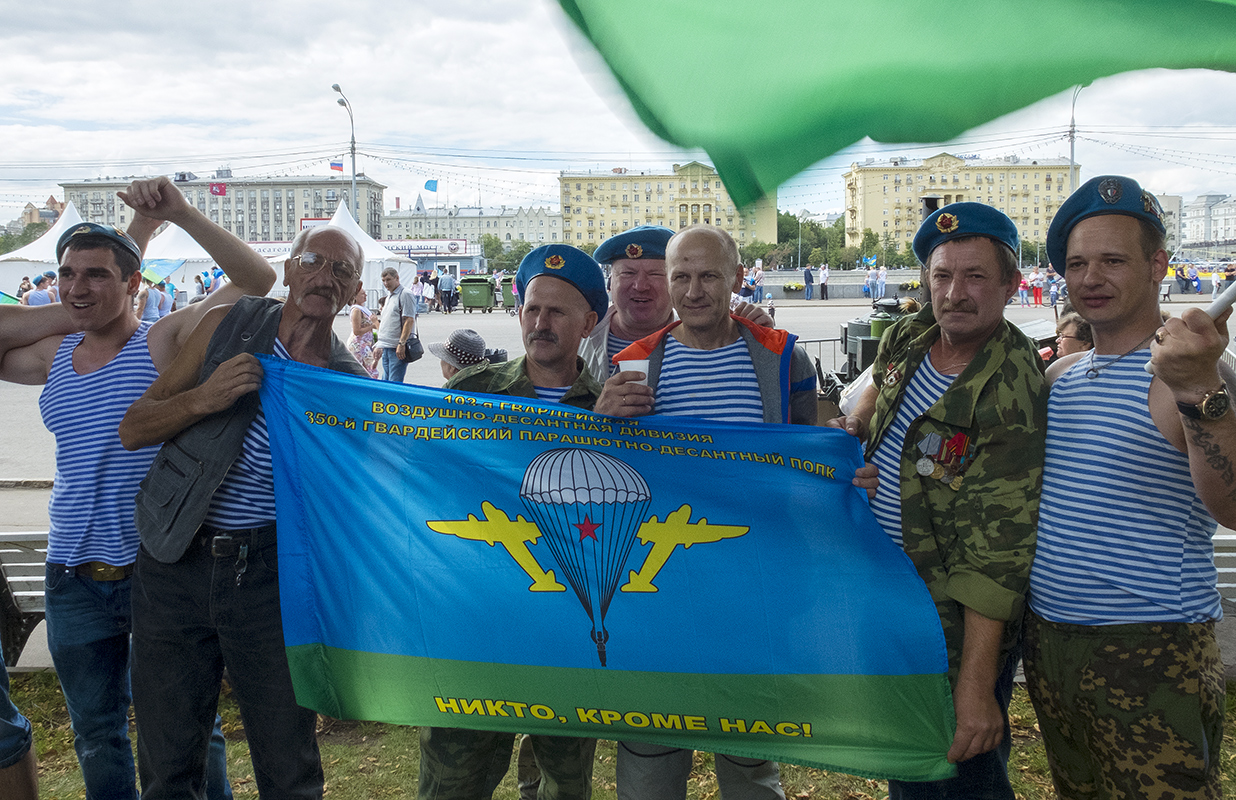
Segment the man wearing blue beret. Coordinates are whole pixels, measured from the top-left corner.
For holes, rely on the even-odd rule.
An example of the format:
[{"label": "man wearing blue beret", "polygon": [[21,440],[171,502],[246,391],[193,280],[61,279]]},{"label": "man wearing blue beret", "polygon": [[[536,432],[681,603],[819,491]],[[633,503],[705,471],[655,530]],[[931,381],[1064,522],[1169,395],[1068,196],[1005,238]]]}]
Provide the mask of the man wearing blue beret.
[{"label": "man wearing blue beret", "polygon": [[[665,248],[668,294],[679,320],[639,340],[613,358],[648,360],[648,373],[619,372],[608,380],[596,411],[626,418],[651,413],[688,416],[720,421],[814,424],[816,411],[815,377],[809,360],[794,336],[778,330],[769,330],[731,313],[730,299],[741,283],[737,245],[727,233],[711,225],[695,225],[678,232]],[[692,750],[623,741],[618,748],[617,780],[620,799],[665,800],[684,797],[693,757]],[[715,758],[718,783],[724,797],[745,799],[784,798],[776,762],[719,754]]]},{"label": "man wearing blue beret", "polygon": [[[578,354],[581,342],[606,313],[608,302],[603,273],[594,258],[570,245],[552,244],[532,250],[521,262],[515,280],[522,304],[518,312],[526,355],[500,364],[481,363],[461,370],[447,384],[447,389],[539,399],[592,410],[602,388]],[[420,734],[421,756],[418,795],[419,800],[473,800],[491,795],[506,771],[515,734],[444,727],[424,727]],[[520,784],[540,782],[537,796],[549,800],[587,800],[591,795],[592,764],[597,741],[593,738],[534,735],[527,737],[538,770],[530,770],[521,757]]]},{"label": "man wearing blue beret", "polygon": [[600,380],[606,380],[617,369],[612,364],[612,357],[634,342],[670,324],[674,320],[665,268],[665,248],[675,232],[662,226],[642,225],[606,239],[592,255],[598,263],[610,267],[610,286],[613,304],[589,335],[581,342],[580,353],[592,374]]},{"label": "man wearing blue beret", "polygon": [[1010,735],[1008,712],[1037,521],[1046,423],[1047,391],[1035,346],[1002,316],[1020,281],[1016,255],[1018,233],[1010,218],[980,203],[955,203],[928,215],[914,238],[914,250],[925,271],[931,303],[919,313],[898,322],[882,338],[873,369],[874,380],[851,415],[829,422],[867,441],[867,458],[878,466],[881,478],[872,506],[881,527],[907,552],[932,594],[944,632],[957,723],[948,761],[958,764],[956,778],[926,783],[890,781],[890,798],[996,798],[1010,800],[1014,797],[1007,775]]},{"label": "man wearing blue beret", "polygon": [[[615,355],[638,340],[653,334],[674,322],[677,318],[671,303],[665,260],[666,248],[674,233],[670,228],[644,224],[609,238],[597,248],[593,255],[597,262],[610,267],[611,307],[581,344],[580,353],[592,374],[601,381],[618,371],[612,360]],[[763,327],[772,328],[773,320],[762,307],[743,301],[734,310],[735,314]]]},{"label": "man wearing blue beret", "polygon": [[1025,641],[1027,689],[1035,706],[1057,792],[1061,798],[1122,797],[1221,797],[1219,764],[1225,696],[1224,670],[1215,636],[1215,623],[1222,615],[1211,541],[1217,522],[1236,526],[1236,423],[1219,360],[1227,341],[1226,312],[1216,320],[1194,307],[1163,323],[1158,306],[1159,286],[1170,268],[1161,209],[1155,197],[1129,177],[1100,175],[1084,184],[1061,206],[1048,231],[1047,250],[1054,267],[1064,275],[1074,306],[1092,327],[1095,349],[1059,360],[1047,373],[1051,386],[1041,512]]}]

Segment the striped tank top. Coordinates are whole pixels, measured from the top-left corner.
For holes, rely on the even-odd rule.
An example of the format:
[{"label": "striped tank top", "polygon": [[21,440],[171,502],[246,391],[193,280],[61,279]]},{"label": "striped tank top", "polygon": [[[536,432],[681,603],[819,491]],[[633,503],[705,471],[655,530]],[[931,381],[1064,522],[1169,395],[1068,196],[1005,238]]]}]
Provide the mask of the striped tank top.
[{"label": "striped tank top", "polygon": [[735,343],[713,350],[699,350],[685,346],[671,335],[664,338],[665,348],[654,399],[654,414],[689,416],[723,422],[764,422],[764,408],[755,369],[745,340],[740,337]]},{"label": "striped tank top", "polygon": [[[1166,441],[1151,419],[1147,399],[1152,376],[1143,369],[1151,354],[1146,347],[1115,363],[1118,356],[1084,356],[1054,383],[1050,393],[1045,465],[1037,549],[1031,575],[1031,609],[1047,620],[1084,626],[1159,621],[1198,622],[1222,617],[1211,538],[1217,527],[1194,490],[1187,457]],[[1088,368],[1111,364],[1092,379],[1086,376]]]},{"label": "striped tank top", "polygon": [[45,425],[56,436],[56,472],[49,505],[50,527],[47,561],[72,566],[92,561],[102,561],[115,566],[126,566],[135,560],[139,537],[134,522],[135,494],[160,448],[156,444],[131,453],[122,447],[117,428],[130,405],[147,390],[159,375],[150,358],[147,342],[148,324],[143,322],[122,349],[105,367],[81,376],[73,369],[72,354],[84,336],[80,333],[66,336],[58,349],[38,403]]},{"label": "striped tank top", "polygon": [[[260,409],[250,425],[242,444],[241,452],[212,497],[204,523],[223,530],[237,530],[259,527],[274,523],[276,518],[272,460],[264,412]],[[277,338],[274,343],[274,356],[290,360],[290,354]]]}]

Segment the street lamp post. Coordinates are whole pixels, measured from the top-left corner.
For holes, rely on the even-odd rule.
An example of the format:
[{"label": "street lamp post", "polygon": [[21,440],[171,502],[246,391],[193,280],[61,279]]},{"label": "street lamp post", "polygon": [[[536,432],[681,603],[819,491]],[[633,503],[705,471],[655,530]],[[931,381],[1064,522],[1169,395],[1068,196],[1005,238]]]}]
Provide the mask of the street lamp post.
[{"label": "street lamp post", "polygon": [[803,215],[800,213],[798,220],[799,224],[798,229],[798,262],[801,266],[802,256],[801,258],[802,244],[802,238],[801,233],[802,229]]},{"label": "street lamp post", "polygon": [[346,109],[349,117],[351,132],[350,150],[351,154],[351,192],[353,203],[353,216],[358,225],[361,225],[359,214],[359,199],[357,195],[356,180],[356,144],[353,111],[349,101],[338,84],[333,84],[331,88],[342,96],[336,102]]},{"label": "street lamp post", "polygon": [[1076,190],[1075,149],[1076,130],[1075,121],[1075,107],[1078,96],[1085,85],[1078,85],[1074,90],[1072,95],[1071,114],[1069,130],[1068,136],[1070,144],[1070,193]]}]

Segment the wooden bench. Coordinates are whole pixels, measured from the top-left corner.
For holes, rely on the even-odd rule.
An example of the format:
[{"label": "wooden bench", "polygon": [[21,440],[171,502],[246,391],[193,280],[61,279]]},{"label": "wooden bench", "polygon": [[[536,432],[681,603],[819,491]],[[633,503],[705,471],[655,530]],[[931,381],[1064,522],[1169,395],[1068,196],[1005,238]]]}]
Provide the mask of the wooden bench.
[{"label": "wooden bench", "polygon": [[29,532],[0,532],[0,574],[3,578],[0,588],[0,637],[3,641],[3,654],[5,663],[10,666],[15,665],[32,631],[45,618],[44,583],[48,531]]}]

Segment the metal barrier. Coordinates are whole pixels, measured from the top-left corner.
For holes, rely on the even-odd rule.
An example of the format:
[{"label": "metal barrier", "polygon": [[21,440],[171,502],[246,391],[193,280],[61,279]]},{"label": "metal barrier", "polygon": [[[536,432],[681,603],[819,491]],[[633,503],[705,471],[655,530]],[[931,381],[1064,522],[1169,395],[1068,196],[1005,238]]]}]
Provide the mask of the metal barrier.
[{"label": "metal barrier", "polygon": [[815,345],[815,358],[822,366],[827,362],[823,361],[825,345],[831,345],[831,367],[829,371],[834,372],[838,371],[838,355],[841,355],[841,368],[845,369],[846,354],[841,350],[842,338],[834,338],[808,339],[798,339],[797,343],[804,346],[810,352],[808,345]]}]

